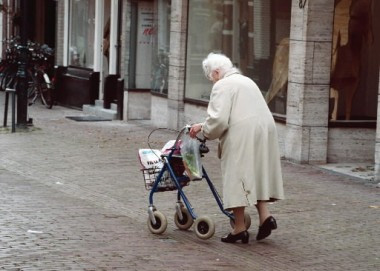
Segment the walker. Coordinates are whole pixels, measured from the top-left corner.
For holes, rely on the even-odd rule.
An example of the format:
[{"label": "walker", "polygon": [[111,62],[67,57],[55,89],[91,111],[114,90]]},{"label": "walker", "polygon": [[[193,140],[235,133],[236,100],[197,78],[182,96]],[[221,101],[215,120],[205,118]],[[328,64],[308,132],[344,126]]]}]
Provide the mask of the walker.
[{"label": "walker", "polygon": [[[144,150],[151,150],[156,156],[156,160],[148,162],[149,166],[145,165],[141,170],[143,174],[146,189],[150,191],[149,197],[148,218],[147,225],[151,233],[156,234],[160,234],[164,233],[168,225],[166,216],[157,209],[154,204],[154,193],[177,190],[177,200],[175,208],[174,222],[178,229],[183,230],[188,230],[194,223],[194,231],[197,237],[205,240],[211,238],[215,232],[215,224],[211,218],[207,216],[197,216],[191,204],[184,191],[184,187],[195,181],[206,181],[220,209],[230,220],[230,224],[233,229],[234,225],[234,217],[232,213],[224,209],[222,201],[218,193],[210,179],[204,167],[202,165],[202,178],[192,180],[186,175],[184,166],[180,152],[181,138],[185,133],[189,133],[190,126],[184,126],[179,133],[176,140],[172,140],[173,143],[166,153],[158,154],[157,150],[149,149]],[[197,137],[197,139],[200,143],[199,150],[202,158],[209,150],[206,144],[206,139],[201,139]],[[249,215],[245,213],[245,223],[247,230],[251,224],[251,220]],[[149,144],[149,136],[158,129],[152,131],[148,137],[148,146]]]}]

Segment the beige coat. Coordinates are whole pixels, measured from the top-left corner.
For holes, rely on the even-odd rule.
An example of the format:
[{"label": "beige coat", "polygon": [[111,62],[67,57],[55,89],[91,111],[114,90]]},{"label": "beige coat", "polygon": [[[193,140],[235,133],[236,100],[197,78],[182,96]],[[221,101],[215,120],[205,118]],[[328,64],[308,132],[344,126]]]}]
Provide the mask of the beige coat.
[{"label": "beige coat", "polygon": [[275,200],[284,198],[283,185],[276,127],[271,113],[258,87],[251,79],[234,71],[228,73],[213,86],[207,111],[208,115],[202,129],[204,136],[211,140],[219,138],[219,154],[221,161],[223,188],[223,200],[225,209],[254,205],[260,200]]}]

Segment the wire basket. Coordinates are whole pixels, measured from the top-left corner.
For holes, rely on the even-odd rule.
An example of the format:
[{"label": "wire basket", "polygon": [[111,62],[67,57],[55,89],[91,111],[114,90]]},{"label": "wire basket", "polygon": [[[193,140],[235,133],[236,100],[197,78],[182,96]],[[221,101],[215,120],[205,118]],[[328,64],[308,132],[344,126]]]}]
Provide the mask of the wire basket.
[{"label": "wire basket", "polygon": [[[151,190],[155,182],[161,171],[161,168],[153,168],[149,169],[142,169],[143,176],[145,185],[146,190]],[[170,177],[169,172],[165,171],[161,177],[161,178],[157,187],[158,192],[159,191],[165,191],[176,190],[177,188],[175,184]]]},{"label": "wire basket", "polygon": [[[181,186],[188,185],[189,179],[188,177],[184,175],[185,169],[181,156],[172,156],[169,163]],[[151,190],[160,173],[162,169],[160,168],[151,168],[149,169],[141,169],[143,176],[146,190]],[[158,191],[166,191],[175,190],[178,189],[170,175],[168,170],[165,170],[160,179],[157,188]]]}]

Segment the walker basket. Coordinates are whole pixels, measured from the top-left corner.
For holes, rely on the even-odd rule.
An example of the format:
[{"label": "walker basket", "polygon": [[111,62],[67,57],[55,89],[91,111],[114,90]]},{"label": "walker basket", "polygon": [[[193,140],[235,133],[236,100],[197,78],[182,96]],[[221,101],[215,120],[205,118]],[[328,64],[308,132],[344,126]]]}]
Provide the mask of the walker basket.
[{"label": "walker basket", "polygon": [[[189,179],[183,175],[185,168],[183,164],[181,156],[172,156],[170,160],[170,165],[173,171],[176,176],[178,181],[182,187],[188,185]],[[162,168],[151,168],[147,169],[143,169],[141,170],[143,174],[145,186],[146,190],[151,190],[157,178],[161,172]],[[177,188],[174,182],[170,176],[169,171],[165,170],[160,179],[156,190],[160,192],[165,191],[169,191],[176,190]]]},{"label": "walker basket", "polygon": [[[148,169],[142,169],[142,171],[144,179],[145,187],[148,191],[152,189],[155,182],[161,171],[161,169],[159,168],[152,168]],[[157,187],[157,191],[169,191],[176,190],[177,188],[174,183],[171,179],[167,171],[165,172],[164,172],[159,181],[159,183]]]}]

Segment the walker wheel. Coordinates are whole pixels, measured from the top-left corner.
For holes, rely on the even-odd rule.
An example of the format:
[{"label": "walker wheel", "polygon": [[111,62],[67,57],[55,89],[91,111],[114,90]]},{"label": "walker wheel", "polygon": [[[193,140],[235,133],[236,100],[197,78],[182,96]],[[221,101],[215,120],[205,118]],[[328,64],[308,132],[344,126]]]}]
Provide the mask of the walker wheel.
[{"label": "walker wheel", "polygon": [[155,210],[154,213],[153,213],[156,220],[156,224],[153,224],[149,217],[148,218],[147,225],[148,223],[148,228],[152,234],[161,234],[166,230],[167,226],[167,220],[164,214],[163,214],[159,211]]},{"label": "walker wheel", "polygon": [[179,230],[186,230],[190,228],[193,224],[194,221],[193,220],[189,212],[185,207],[181,207],[181,211],[183,219],[181,220],[179,217],[177,211],[174,216],[174,221]]},{"label": "walker wheel", "polygon": [[[244,215],[244,220],[246,229],[247,231],[250,227],[251,225],[251,219],[249,214],[245,212]],[[230,219],[230,224],[233,229],[234,229],[235,225],[235,221],[232,219]]]},{"label": "walker wheel", "polygon": [[215,231],[215,226],[214,222],[210,218],[206,216],[203,216],[196,219],[195,222],[194,226],[195,232],[198,238],[203,239],[205,240],[210,238],[214,235]]}]

